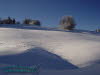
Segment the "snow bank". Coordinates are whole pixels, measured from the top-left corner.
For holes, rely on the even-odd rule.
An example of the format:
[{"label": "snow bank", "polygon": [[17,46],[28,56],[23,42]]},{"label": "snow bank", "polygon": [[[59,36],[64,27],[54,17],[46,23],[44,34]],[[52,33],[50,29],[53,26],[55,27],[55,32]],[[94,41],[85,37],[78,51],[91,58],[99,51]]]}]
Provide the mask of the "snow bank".
[{"label": "snow bank", "polygon": [[100,61],[100,34],[92,34],[88,32],[69,32],[59,31],[55,31],[51,30],[51,31],[40,28],[41,29],[34,29],[34,26],[32,30],[32,28],[30,29],[24,28],[26,29],[14,28],[0,28],[0,55],[17,54],[25,52],[29,50],[37,47],[42,48],[52,53],[57,55],[75,65],[79,67],[85,67],[90,65],[95,64]]}]

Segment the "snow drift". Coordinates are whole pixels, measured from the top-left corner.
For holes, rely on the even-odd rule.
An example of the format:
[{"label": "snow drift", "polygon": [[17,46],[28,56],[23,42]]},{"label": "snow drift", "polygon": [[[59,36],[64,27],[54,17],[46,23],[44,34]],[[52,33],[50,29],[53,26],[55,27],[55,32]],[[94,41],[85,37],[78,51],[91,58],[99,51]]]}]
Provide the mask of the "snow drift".
[{"label": "snow drift", "polygon": [[5,27],[1,27],[0,30],[0,54],[1,56],[8,55],[20,54],[26,52],[31,49],[38,48],[44,49],[45,50],[49,52],[57,55],[69,62],[78,67],[85,67],[90,65],[97,64],[100,60],[100,34],[96,34],[88,32],[73,32],[56,30],[36,27],[32,27],[30,28],[26,27],[16,28],[18,27],[9,28]]}]

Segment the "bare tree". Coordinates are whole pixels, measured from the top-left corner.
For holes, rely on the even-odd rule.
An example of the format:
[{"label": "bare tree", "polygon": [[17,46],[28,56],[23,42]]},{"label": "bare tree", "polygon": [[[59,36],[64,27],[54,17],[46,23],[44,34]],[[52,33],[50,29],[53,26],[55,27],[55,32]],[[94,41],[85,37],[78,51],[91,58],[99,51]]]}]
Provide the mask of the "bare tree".
[{"label": "bare tree", "polygon": [[61,24],[60,28],[62,29],[69,30],[73,30],[75,28],[75,24],[76,25],[74,20],[72,16],[64,16],[60,21],[60,26]]}]

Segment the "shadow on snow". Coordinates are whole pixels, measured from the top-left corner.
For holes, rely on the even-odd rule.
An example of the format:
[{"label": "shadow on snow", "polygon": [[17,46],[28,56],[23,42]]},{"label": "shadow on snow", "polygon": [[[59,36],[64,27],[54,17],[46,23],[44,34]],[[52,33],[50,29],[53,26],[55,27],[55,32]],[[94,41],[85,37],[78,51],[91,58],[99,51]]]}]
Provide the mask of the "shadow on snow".
[{"label": "shadow on snow", "polygon": [[79,68],[73,65],[67,61],[56,55],[49,52],[42,48],[32,48],[34,49],[26,50],[28,51],[20,54],[10,55],[0,56],[0,63],[5,64],[10,64],[11,66],[11,64],[15,65],[19,65],[26,66],[27,65],[28,66],[37,65],[41,65],[39,67],[43,69],[59,70],[70,69],[75,69]]}]

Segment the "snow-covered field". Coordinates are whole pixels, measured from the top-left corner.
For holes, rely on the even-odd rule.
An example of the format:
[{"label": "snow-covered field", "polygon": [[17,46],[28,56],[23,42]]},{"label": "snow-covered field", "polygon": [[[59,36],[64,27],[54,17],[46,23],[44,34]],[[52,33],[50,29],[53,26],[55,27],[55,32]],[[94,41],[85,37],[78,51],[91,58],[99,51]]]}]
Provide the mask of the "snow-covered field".
[{"label": "snow-covered field", "polygon": [[33,27],[29,28],[31,27],[22,26],[24,27],[0,27],[0,63],[3,64],[11,64],[28,65],[30,66],[39,64],[41,70],[40,75],[67,75],[65,74],[72,75],[94,75],[100,75],[99,68],[100,70],[100,34],[84,31],[65,31],[54,29],[47,28]]}]

